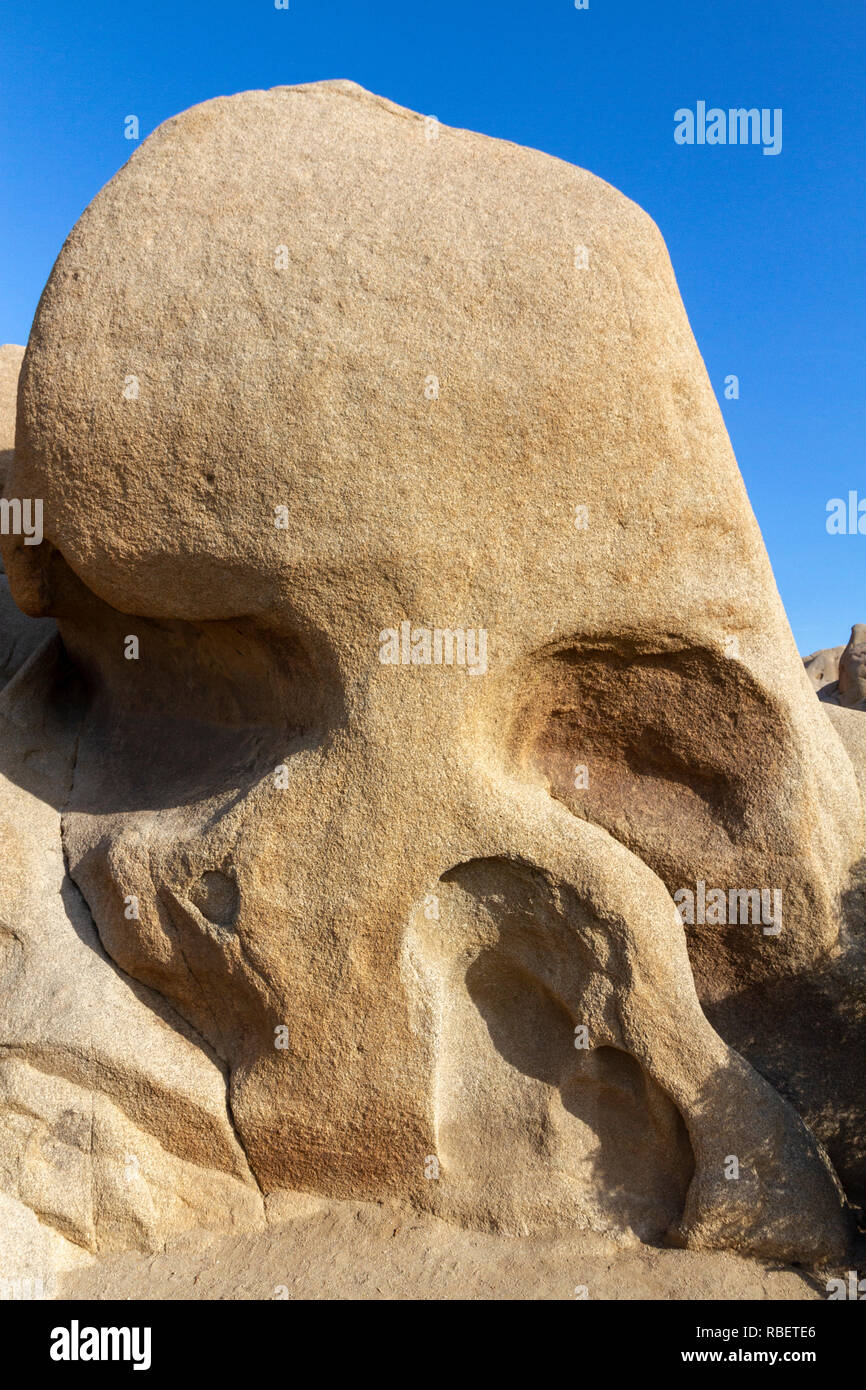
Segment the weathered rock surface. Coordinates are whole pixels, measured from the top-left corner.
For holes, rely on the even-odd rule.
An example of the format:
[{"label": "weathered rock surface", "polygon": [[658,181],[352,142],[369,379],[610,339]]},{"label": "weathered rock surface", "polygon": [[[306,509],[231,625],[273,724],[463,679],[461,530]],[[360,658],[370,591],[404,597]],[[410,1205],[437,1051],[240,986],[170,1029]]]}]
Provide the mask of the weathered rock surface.
[{"label": "weathered rock surface", "polygon": [[[120,1088],[121,1111],[142,1128],[160,1092],[174,1102],[153,1136],[185,1163],[202,1164],[202,1136],[215,1130],[225,1207],[247,1215],[249,1185],[220,1111],[223,1065],[238,1138],[262,1191],[401,1200],[465,1226],[517,1232],[588,1230],[816,1262],[845,1249],[846,1216],[824,1144],[852,1194],[862,1174],[854,1126],[838,1126],[823,1048],[862,913],[852,888],[865,834],[858,781],[795,648],[711,388],[655,224],[630,201],[592,175],[553,158],[423,119],[344,82],[218,98],[166,122],[97,197],[62,248],[35,321],[21,380],[19,432],[9,486],[45,500],[45,545],[3,544],[15,599],[30,613],[57,618],[71,665],[83,680],[75,759],[64,794],[31,812],[56,836],[59,806],[69,895],[122,973],[110,975],[136,1015],[150,1013],[156,1036],[147,1086]],[[682,927],[673,895],[720,889],[727,915]],[[808,1004],[812,1048],[790,1049],[791,1008]],[[144,1218],[122,1211],[112,1227],[133,1244]],[[9,818],[19,828],[19,765],[9,772]],[[163,1058],[196,1055],[196,1084]],[[780,894],[779,920],[757,914],[754,901]],[[125,1026],[112,1026],[118,1066],[132,1045]],[[176,1219],[171,1195],[153,1198],[160,1223]],[[178,1167],[168,1186],[195,1190],[195,1176]],[[112,972],[91,936],[92,970]],[[38,919],[41,899],[22,901],[17,914]],[[104,1120],[114,1158],[127,1141]]]},{"label": "weathered rock surface", "polygon": [[815,689],[819,693],[827,687],[832,686],[838,681],[839,669],[839,660],[844,650],[844,646],[840,646],[813,653],[803,659],[806,672]]},{"label": "weathered rock surface", "polygon": [[[53,620],[45,618],[37,619],[26,616],[12,599],[7,580],[0,564],[0,689],[23,664],[46,636],[56,629]],[[24,348],[16,345],[7,344],[0,346],[0,494],[13,457],[17,385]]]},{"label": "weathered rock surface", "polygon": [[[0,1219],[0,1280],[45,1279],[86,1255],[122,1248],[160,1249],[170,1229],[263,1225],[263,1203],[233,1132],[226,1107],[226,1083],[222,1066],[157,997],[123,977],[102,949],[85,904],[65,872],[59,814],[71,786],[77,720],[69,705],[72,688],[57,638],[50,638],[40,654],[0,695],[0,864],[0,1189],[11,1200]],[[43,1235],[35,1240],[34,1213]]]},{"label": "weathered rock surface", "polygon": [[848,644],[842,651],[839,659],[837,680],[819,690],[819,698],[829,704],[862,711],[866,708],[866,624],[854,624]]},{"label": "weathered rock surface", "polygon": [[24,614],[13,600],[5,574],[0,571],[0,689],[15,675],[46,638],[57,629],[52,619],[34,619]]},{"label": "weathered rock surface", "polygon": [[655,1249],[570,1230],[516,1238],[474,1230],[461,1230],[425,1214],[353,1202],[319,1201],[262,1234],[205,1235],[195,1232],[172,1238],[165,1251],[147,1258],[137,1254],[114,1254],[83,1269],[70,1271],[57,1283],[62,1297],[73,1299],[137,1299],[145,1288],[150,1299],[329,1299],[374,1300],[382,1299],[629,1300],[713,1299],[810,1300],[827,1298],[827,1276],[726,1253]]},{"label": "weathered rock surface", "polygon": [[866,710],[866,624],[856,624],[852,627],[850,639],[845,647],[817,653],[804,659],[804,664],[821,701],[830,706],[837,706],[858,710]]},{"label": "weathered rock surface", "polygon": [[853,625],[850,637],[839,662],[838,688],[839,702],[843,707],[861,709],[866,708],[866,624],[861,623]]},{"label": "weathered rock surface", "polygon": [[3,344],[0,348],[0,484],[5,476],[14,446],[16,401],[19,373],[25,349],[21,345]]}]

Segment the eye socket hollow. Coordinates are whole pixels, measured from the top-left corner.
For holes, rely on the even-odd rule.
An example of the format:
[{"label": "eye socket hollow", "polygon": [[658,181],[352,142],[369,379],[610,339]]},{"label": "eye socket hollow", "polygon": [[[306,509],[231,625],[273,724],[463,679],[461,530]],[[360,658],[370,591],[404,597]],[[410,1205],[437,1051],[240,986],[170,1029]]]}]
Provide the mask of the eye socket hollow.
[{"label": "eye socket hollow", "polygon": [[710,649],[689,647],[659,651],[631,649],[620,641],[539,654],[527,665],[515,698],[505,740],[512,761],[546,777],[551,794],[579,815],[603,826],[642,858],[667,882],[679,885],[692,864],[728,860],[737,847],[763,845],[762,787],[779,783],[789,755],[781,737],[784,721],[767,693],[741,663]]}]

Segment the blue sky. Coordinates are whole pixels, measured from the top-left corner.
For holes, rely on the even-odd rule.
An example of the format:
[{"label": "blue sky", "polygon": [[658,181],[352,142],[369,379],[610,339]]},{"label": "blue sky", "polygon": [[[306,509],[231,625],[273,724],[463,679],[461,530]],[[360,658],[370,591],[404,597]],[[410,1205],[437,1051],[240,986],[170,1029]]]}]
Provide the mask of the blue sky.
[{"label": "blue sky", "polygon": [[[0,91],[0,341],[25,342],[38,298],[65,236],[89,201],[132,152],[123,135],[124,116],[137,114],[143,137],[165,118],[203,99],[247,89],[343,76],[442,121],[536,147],[593,170],[648,209],[667,240],[682,295],[722,408],[798,644],[803,652],[846,641],[851,622],[866,619],[866,535],[827,535],[826,501],[855,490],[866,500],[864,457],[866,150],[866,2],[859,0],[593,0],[580,12],[571,0],[438,0],[430,4],[395,0],[292,0],[286,12],[269,0],[136,0],[136,4],[7,0],[1,25],[3,82]],[[719,107],[783,108],[783,148],[775,158],[752,146],[677,146],[673,111],[700,101]],[[739,376],[740,399],[724,401],[724,378]]]}]

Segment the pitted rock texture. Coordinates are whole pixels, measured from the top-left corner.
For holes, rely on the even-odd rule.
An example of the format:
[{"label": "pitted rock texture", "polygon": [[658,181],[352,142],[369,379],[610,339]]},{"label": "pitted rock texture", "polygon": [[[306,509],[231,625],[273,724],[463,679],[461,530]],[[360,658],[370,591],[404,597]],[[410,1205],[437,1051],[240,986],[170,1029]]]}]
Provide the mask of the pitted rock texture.
[{"label": "pitted rock texture", "polygon": [[[0,566],[0,689],[9,680],[50,633],[56,630],[53,620],[45,618],[36,619],[26,616],[12,599],[7,579]],[[4,482],[12,462],[14,446],[17,388],[24,348],[13,344],[0,345],[0,495],[9,495],[3,493]]]},{"label": "pitted rock texture", "polygon": [[805,659],[806,668],[813,681],[819,665],[829,678],[817,686],[819,699],[828,704],[859,710],[866,710],[866,624],[854,624],[847,645],[839,649],[834,680],[830,674],[833,668],[830,661],[820,662],[819,658],[827,656],[831,653],[819,653],[814,657]]},{"label": "pitted rock texture", "polygon": [[[347,82],[219,97],[160,126],[94,201],[66,242],[44,293],[24,362],[11,487],[45,499],[45,545],[3,541],[14,597],[31,615],[53,615],[82,690],[74,767],[63,807],[63,851],[107,955],[142,994],[164,1000],[227,1075],[233,1127],[260,1189],[404,1201],[464,1226],[516,1233],[577,1228],[814,1262],[844,1251],[848,1219],[833,1167],[856,1185],[860,1136],[838,1127],[823,1053],[862,913],[852,885],[865,834],[856,774],[803,669],[658,229],[639,208],[591,174],[531,150],[430,123]],[[681,920],[673,894],[702,887],[782,894],[782,930],[767,933],[761,920]],[[788,1048],[791,998],[808,999],[812,1049]]]},{"label": "pitted rock texture", "polygon": [[844,650],[844,645],[819,651],[811,654],[803,659],[806,672],[816,691],[819,695],[827,686],[834,686],[838,680],[839,670],[839,660]]},{"label": "pitted rock texture", "polygon": [[191,1228],[254,1229],[264,1224],[263,1201],[230,1123],[224,1067],[162,999],[123,976],[104,952],[84,901],[65,871],[60,816],[72,783],[79,715],[75,703],[76,682],[55,635],[0,695],[0,856],[0,1192],[0,1279],[37,1279],[113,1249],[162,1249],[168,1232]]}]

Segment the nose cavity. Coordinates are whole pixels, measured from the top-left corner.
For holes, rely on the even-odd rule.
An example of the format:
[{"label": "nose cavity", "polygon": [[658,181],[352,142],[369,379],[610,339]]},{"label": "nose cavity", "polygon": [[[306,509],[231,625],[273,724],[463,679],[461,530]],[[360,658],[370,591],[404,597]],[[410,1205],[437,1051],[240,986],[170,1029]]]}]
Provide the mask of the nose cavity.
[{"label": "nose cavity", "polygon": [[693,1155],[681,1114],[636,1060],[610,1044],[610,1030],[580,1028],[610,1003],[610,986],[590,947],[563,924],[556,891],[543,875],[525,866],[499,858],[470,861],[446,873],[437,886],[438,917],[416,915],[408,947],[430,1011],[423,1030],[437,1039],[434,1091],[437,1156],[442,1168],[436,1196],[442,1215],[513,1232],[542,1228],[563,1219],[594,1229],[636,1232],[642,1239],[658,1239],[682,1212],[694,1170]]},{"label": "nose cavity", "polygon": [[189,899],[204,917],[216,925],[226,928],[234,927],[238,919],[240,904],[240,896],[236,879],[219,870],[206,870],[188,891]]}]

